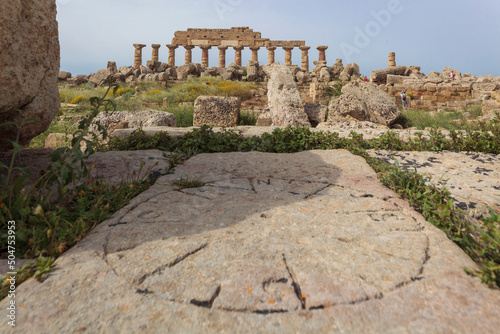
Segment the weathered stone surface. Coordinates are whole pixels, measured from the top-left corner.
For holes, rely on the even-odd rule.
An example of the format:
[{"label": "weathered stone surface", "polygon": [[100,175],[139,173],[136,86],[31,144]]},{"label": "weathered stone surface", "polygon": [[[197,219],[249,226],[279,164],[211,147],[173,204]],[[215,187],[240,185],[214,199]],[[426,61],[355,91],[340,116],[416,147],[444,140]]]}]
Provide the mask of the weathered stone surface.
[{"label": "weathered stone surface", "polygon": [[319,76],[318,80],[321,82],[327,82],[331,81],[332,77],[330,72],[327,66],[323,66],[319,71]]},{"label": "weathered stone surface", "polygon": [[223,127],[235,127],[238,123],[241,106],[241,99],[237,97],[203,96],[199,96],[195,101],[194,105],[193,126],[209,125]]},{"label": "weathered stone surface", "polygon": [[342,64],[342,59],[337,59],[335,64],[331,67],[330,66],[330,71],[332,74],[333,78],[339,78],[340,76],[340,75],[344,69],[343,62]]},{"label": "weathered stone surface", "polygon": [[225,70],[221,75],[224,80],[241,80],[242,76],[243,76],[243,72],[242,68],[234,63],[231,63]]},{"label": "weathered stone surface", "polygon": [[80,85],[88,82],[88,77],[85,75],[76,75],[76,76],[66,80],[70,84],[76,85]]},{"label": "weathered stone surface", "polygon": [[50,133],[45,140],[44,145],[45,149],[55,149],[59,147],[66,146],[68,146],[68,144],[71,140],[73,137],[72,135],[68,135],[63,133]]},{"label": "weathered stone surface", "polygon": [[453,69],[449,67],[445,67],[441,73],[441,75],[443,78],[444,79],[451,79],[450,74],[452,71],[454,74],[455,81],[461,78],[462,74],[461,72]]},{"label": "weathered stone surface", "polygon": [[250,60],[248,63],[246,68],[247,72],[247,81],[257,81],[259,77],[259,62]]},{"label": "weathered stone surface", "polygon": [[384,125],[390,125],[399,117],[401,113],[398,108],[393,99],[376,85],[371,83],[357,82],[352,82],[342,87],[342,95],[337,98],[333,98],[330,102],[328,108],[329,112],[329,116],[344,116],[348,115],[360,121],[368,121]]},{"label": "weathered stone surface", "polygon": [[402,82],[408,78],[409,77],[404,76],[388,74],[387,77],[387,82],[386,80],[387,85],[402,84],[404,83]]},{"label": "weathered stone surface", "polygon": [[265,127],[272,126],[272,119],[271,114],[268,108],[267,108],[262,112],[260,113],[257,119],[256,123],[256,127]]},{"label": "weathered stone surface", "polygon": [[64,71],[60,71],[58,74],[58,80],[60,81],[64,81],[71,78],[72,76],[73,75],[69,72]]},{"label": "weathered stone surface", "polygon": [[387,76],[388,74],[397,75],[404,75],[407,70],[407,66],[397,66],[393,67],[387,68],[371,71],[370,78],[370,82],[372,82],[378,84],[386,84],[387,82]]},{"label": "weathered stone surface", "polygon": [[339,77],[342,81],[346,82],[361,79],[362,75],[361,77],[359,66],[359,65],[355,63],[350,63],[352,64],[347,64],[343,69]]},{"label": "weathered stone surface", "polygon": [[[20,0],[2,1],[0,16],[0,88],[0,123],[11,122],[19,124],[24,120],[35,118],[38,122],[30,122],[22,127],[19,141],[21,145],[27,145],[30,140],[47,129],[59,108],[59,93],[57,85],[60,62],[58,32],[58,25],[56,19],[56,5],[54,0],[42,0],[34,2],[29,2]],[[16,139],[17,127],[3,127],[0,132],[0,150],[5,150],[11,147],[10,141]]]},{"label": "weathered stone surface", "polygon": [[126,122],[128,123],[128,127],[133,128],[137,128],[157,126],[176,126],[176,119],[174,114],[162,111],[150,110],[145,110],[143,111],[128,111],[102,112],[95,118],[93,123],[100,124],[106,127],[113,123]]},{"label": "weathered stone surface", "polygon": [[318,124],[326,121],[326,115],[328,111],[328,107],[327,106],[316,103],[304,103],[305,113],[307,114],[309,121],[310,122],[312,126],[317,126]]},{"label": "weathered stone surface", "polygon": [[[18,323],[8,332],[21,333],[71,332],[81,328],[90,332],[105,332],[109,329],[120,332],[195,332],[202,328],[204,332],[368,332],[389,333],[454,332],[483,333],[494,332],[500,325],[500,292],[488,288],[464,272],[463,267],[475,269],[475,264],[441,232],[429,224],[394,193],[381,185],[376,176],[362,158],[341,150],[305,152],[294,154],[241,153],[198,155],[177,168],[175,174],[161,177],[154,186],[136,198],[55,262],[55,268],[42,283],[32,279],[17,287]],[[172,181],[181,178],[207,182],[203,187],[177,190]],[[7,308],[7,299],[0,302],[0,308]]]},{"label": "weathered stone surface", "polygon": [[187,79],[188,75],[192,75],[196,73],[196,67],[194,64],[190,63],[191,64],[187,64],[177,67],[176,71],[178,80],[183,80]]},{"label": "weathered stone surface", "polygon": [[273,125],[280,126],[310,126],[307,116],[304,110],[304,105],[297,86],[290,69],[285,65],[281,65],[278,63],[273,63],[275,64],[262,66],[262,68],[269,78],[268,85],[268,107],[272,116]]},{"label": "weathered stone surface", "polygon": [[466,211],[469,216],[476,219],[480,219],[484,216],[489,216],[488,206],[494,208],[500,208],[500,159],[498,155],[470,152],[398,152],[379,150],[368,150],[370,155],[394,164],[396,160],[403,166],[411,170],[415,168],[419,174],[431,176],[431,183],[439,187],[443,181],[446,188],[450,191],[456,207]]},{"label": "weathered stone surface", "polygon": [[94,84],[99,86],[103,84],[108,80],[109,80],[112,74],[112,73],[107,70],[103,69],[102,69],[100,70],[99,70],[95,73],[90,75],[89,79],[88,81]]}]

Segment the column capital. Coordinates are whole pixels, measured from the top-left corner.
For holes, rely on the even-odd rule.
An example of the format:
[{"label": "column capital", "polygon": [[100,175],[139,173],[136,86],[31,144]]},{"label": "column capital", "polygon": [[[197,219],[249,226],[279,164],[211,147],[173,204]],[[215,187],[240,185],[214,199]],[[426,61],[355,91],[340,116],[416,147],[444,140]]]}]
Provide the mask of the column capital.
[{"label": "column capital", "polygon": [[174,51],[177,47],[178,49],[178,45],[166,44],[166,47],[170,49],[174,49]]},{"label": "column capital", "polygon": [[326,51],[327,48],[328,50],[328,46],[317,46],[316,49],[320,51]]},{"label": "column capital", "polygon": [[152,44],[151,46],[152,48],[156,48],[157,49],[161,47],[161,44]]},{"label": "column capital", "polygon": [[275,46],[267,46],[267,48],[266,46],[267,50],[272,51],[274,51],[278,48]]},{"label": "column capital", "polygon": [[249,49],[253,51],[257,51],[261,49],[260,48],[259,46],[250,46]]},{"label": "column capital", "polygon": [[307,51],[310,50],[311,46],[300,46],[299,49],[303,51]]},{"label": "column capital", "polygon": [[210,50],[211,48],[211,46],[205,45],[200,45],[199,47],[203,50]]},{"label": "column capital", "polygon": [[292,46],[283,46],[282,48],[287,51],[290,51],[294,49],[294,47]]},{"label": "column capital", "polygon": [[143,44],[133,44],[133,46],[137,49],[141,49],[147,46]]},{"label": "column capital", "polygon": [[184,45],[183,47],[187,50],[191,50],[196,46],[192,45]]},{"label": "column capital", "polygon": [[232,48],[236,51],[241,51],[246,47],[242,46],[236,46],[238,47],[234,47]]},{"label": "column capital", "polygon": [[228,48],[228,46],[224,46],[220,45],[219,44],[218,49],[222,51],[226,51]]}]

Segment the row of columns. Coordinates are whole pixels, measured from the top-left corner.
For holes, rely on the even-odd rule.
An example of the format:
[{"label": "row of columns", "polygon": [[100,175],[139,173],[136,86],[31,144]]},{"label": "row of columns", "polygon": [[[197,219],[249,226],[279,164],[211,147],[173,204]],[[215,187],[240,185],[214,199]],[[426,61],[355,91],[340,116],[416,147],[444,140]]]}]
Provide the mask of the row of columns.
[{"label": "row of columns", "polygon": [[[134,68],[138,69],[142,64],[142,49],[147,45],[141,44],[134,44],[135,49],[134,58]],[[309,57],[308,52],[311,47],[309,46],[301,46],[298,48],[302,51],[301,68],[305,71],[309,71]],[[218,67],[223,68],[226,66],[226,51],[229,46],[218,46],[219,52],[219,60]],[[178,47],[178,45],[167,45],[169,50],[168,61],[168,66],[175,66],[175,51]],[[208,67],[209,59],[209,55],[208,50],[210,50],[212,46],[199,46],[202,50],[202,66]],[[235,51],[235,64],[242,67],[242,60],[241,53],[244,48],[245,47],[240,46],[236,47],[233,47]],[[185,45],[185,64],[192,63],[192,49],[196,46],[190,45]],[[285,65],[292,65],[292,51],[294,47],[282,47],[285,51]],[[271,64],[275,62],[275,54],[276,46],[268,46],[268,64]],[[152,61],[159,61],[159,52],[160,44],[152,44]],[[325,52],[328,46],[319,46],[316,48],[319,52],[319,61],[326,61],[326,56]],[[253,46],[248,48],[252,51],[251,60],[254,61],[258,61],[258,52],[261,47]]]}]

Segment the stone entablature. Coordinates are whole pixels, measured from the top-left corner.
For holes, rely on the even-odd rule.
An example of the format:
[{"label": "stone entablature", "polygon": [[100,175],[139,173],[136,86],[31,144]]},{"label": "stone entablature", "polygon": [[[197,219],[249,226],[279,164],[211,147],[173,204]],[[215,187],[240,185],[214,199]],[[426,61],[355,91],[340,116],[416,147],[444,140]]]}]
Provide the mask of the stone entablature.
[{"label": "stone entablature", "polygon": [[247,47],[265,47],[269,46],[286,47],[296,47],[305,46],[305,41],[293,41],[279,40],[273,41],[268,38],[262,38],[261,32],[255,32],[248,27],[233,27],[229,29],[200,29],[190,28],[185,31],[176,31],[172,40],[172,45],[182,46],[186,45],[203,46],[227,46],[236,47],[240,46]]}]

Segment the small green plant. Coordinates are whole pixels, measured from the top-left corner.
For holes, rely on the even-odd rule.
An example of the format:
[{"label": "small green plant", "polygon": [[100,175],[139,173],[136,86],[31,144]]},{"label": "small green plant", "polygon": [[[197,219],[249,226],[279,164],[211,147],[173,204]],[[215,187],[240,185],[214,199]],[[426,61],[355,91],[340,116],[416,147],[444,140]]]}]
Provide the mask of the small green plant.
[{"label": "small green plant", "polygon": [[181,178],[173,181],[171,182],[175,185],[178,186],[177,190],[179,190],[189,188],[196,188],[203,187],[206,183],[202,181],[197,179],[193,180],[189,180],[188,176],[187,178],[181,177]]},{"label": "small green plant", "polygon": [[326,88],[322,96],[323,98],[330,99],[334,97],[338,97],[342,95],[342,87],[343,87],[342,83],[336,83],[335,85],[326,87]]}]

